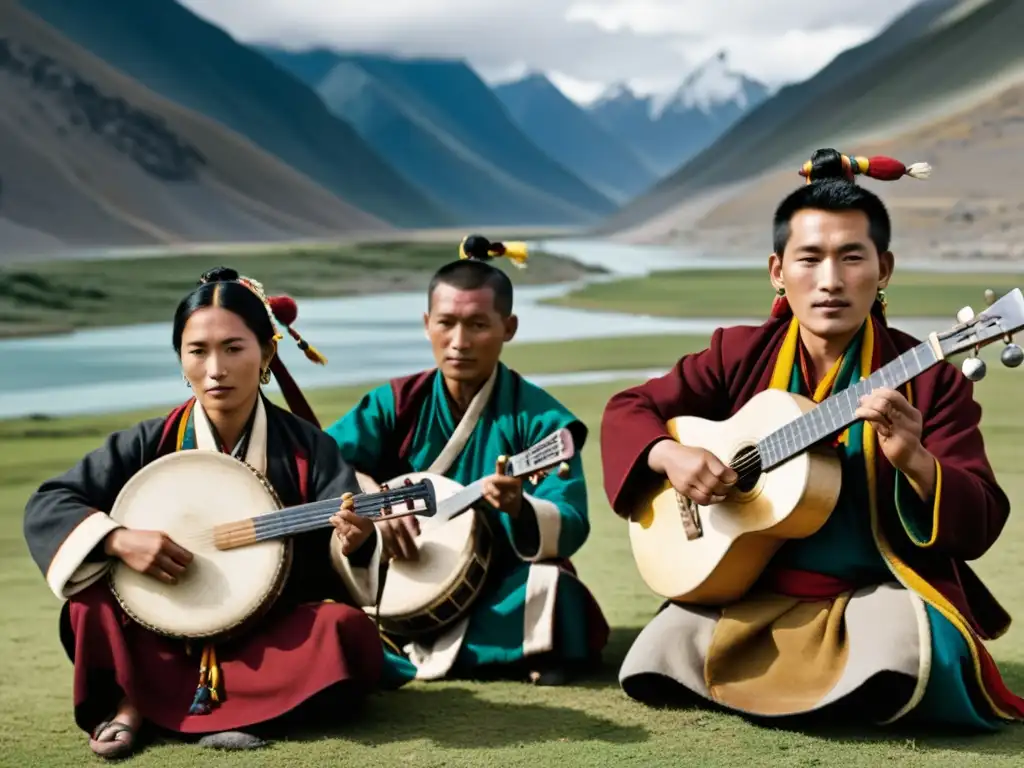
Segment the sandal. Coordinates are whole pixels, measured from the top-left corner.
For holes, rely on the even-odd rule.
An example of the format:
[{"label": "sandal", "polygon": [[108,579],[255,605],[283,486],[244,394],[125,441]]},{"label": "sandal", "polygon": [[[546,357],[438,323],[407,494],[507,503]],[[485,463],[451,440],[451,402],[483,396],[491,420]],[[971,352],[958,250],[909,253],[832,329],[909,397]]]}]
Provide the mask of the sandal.
[{"label": "sandal", "polygon": [[[120,759],[133,753],[136,733],[130,726],[115,720],[101,722],[92,732],[89,742],[90,747],[95,754],[106,759]],[[121,738],[121,734],[127,734],[127,738]],[[107,738],[100,740],[100,736],[107,736]]]}]

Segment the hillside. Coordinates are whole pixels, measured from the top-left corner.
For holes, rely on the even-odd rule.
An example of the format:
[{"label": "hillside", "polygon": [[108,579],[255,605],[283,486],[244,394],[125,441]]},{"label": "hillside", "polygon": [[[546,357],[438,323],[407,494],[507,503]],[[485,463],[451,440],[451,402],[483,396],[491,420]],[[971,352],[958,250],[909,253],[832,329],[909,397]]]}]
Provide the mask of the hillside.
[{"label": "hillside", "polygon": [[622,202],[643,192],[657,180],[658,174],[632,149],[604,128],[578,105],[569,99],[543,74],[531,74],[519,80],[494,87],[494,91],[518,125],[530,139],[549,155],[556,158],[583,180],[613,199]]},{"label": "hillside", "polygon": [[171,0],[22,0],[22,5],[59,30],[66,37],[140,83],[176,103],[223,124],[341,198],[367,212],[397,226],[418,227],[447,225],[453,222],[445,210],[414,187],[367,145],[352,127],[330,113],[314,92],[304,83]]},{"label": "hillside", "polygon": [[[866,154],[886,154],[911,162],[924,158],[936,166],[927,182],[905,179],[896,182],[860,181],[883,197],[893,218],[894,246],[898,261],[949,259],[1024,259],[1024,190],[1019,181],[1024,175],[1024,80],[949,116],[881,141],[857,145]],[[713,207],[696,221],[696,230],[687,236],[688,243],[700,243],[718,252],[763,252],[768,241],[768,218],[774,205],[800,181],[795,167],[770,174],[745,187],[743,192]],[[760,223],[751,228],[752,219]]]},{"label": "hillside", "polygon": [[[997,76],[1019,65],[1024,51],[1017,40],[1024,4],[1007,0],[927,0],[907,12],[870,41],[844,52],[809,80],[783,89],[741,120],[702,153],[602,224],[602,232],[645,229],[641,237],[661,237],[690,219],[679,212],[687,203],[702,208],[702,195],[729,196],[731,187],[772,169],[796,169],[815,147],[830,146],[863,154],[860,144],[867,138],[894,135],[912,121],[934,120],[970,101],[972,94],[989,85]],[[935,157],[915,157],[935,164]]]},{"label": "hillside", "polygon": [[275,240],[325,236],[352,231],[384,231],[392,228],[350,205],[219,124],[172,103],[118,73],[9,0],[0,0],[0,147],[0,242],[6,253],[54,252],[68,246],[131,245],[188,241]]},{"label": "hillside", "polygon": [[312,85],[332,111],[355,127],[365,141],[423,190],[453,211],[460,221],[499,224],[564,224],[589,223],[613,211],[617,206],[539,149],[513,122],[499,100],[468,66],[458,61],[331,53],[320,50],[296,53],[262,47],[258,50]]},{"label": "hillside", "polygon": [[588,108],[589,114],[610,132],[631,146],[662,175],[675,171],[687,160],[710,144],[739,119],[764,101],[769,92],[764,84],[732,69],[725,51],[720,51],[689,74],[676,90],[662,97],[640,96],[625,84],[614,85]]}]

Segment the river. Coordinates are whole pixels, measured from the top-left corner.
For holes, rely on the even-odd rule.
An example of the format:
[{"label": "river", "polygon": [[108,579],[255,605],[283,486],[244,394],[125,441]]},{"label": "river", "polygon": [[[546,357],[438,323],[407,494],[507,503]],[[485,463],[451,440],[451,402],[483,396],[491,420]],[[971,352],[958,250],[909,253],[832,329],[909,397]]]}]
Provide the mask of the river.
[{"label": "river", "polygon": [[[0,419],[34,414],[55,416],[138,408],[181,402],[188,394],[170,345],[170,322],[76,332],[57,336],[0,341],[4,372],[0,380]],[[433,362],[422,324],[425,296],[419,292],[334,299],[303,299],[296,328],[330,360],[326,367],[308,363],[288,336],[280,344],[280,354],[303,388],[376,382],[431,366]],[[580,286],[581,282],[548,286],[530,286],[517,289],[516,310],[521,322],[515,343],[666,333],[691,333],[708,335],[719,325],[764,320],[756,318],[675,319],[584,311],[538,304],[541,299],[560,295]],[[716,259],[673,248],[641,247],[602,242],[559,240],[550,242],[549,248],[611,271],[611,275],[588,279],[601,280],[668,269],[766,266],[766,260]],[[660,370],[605,370],[568,374],[534,375],[528,377],[544,386],[652,376]],[[933,329],[934,319],[901,319],[895,324],[920,337]],[[766,308],[772,298],[766,284]],[[946,268],[950,265],[934,264],[926,268]]]}]

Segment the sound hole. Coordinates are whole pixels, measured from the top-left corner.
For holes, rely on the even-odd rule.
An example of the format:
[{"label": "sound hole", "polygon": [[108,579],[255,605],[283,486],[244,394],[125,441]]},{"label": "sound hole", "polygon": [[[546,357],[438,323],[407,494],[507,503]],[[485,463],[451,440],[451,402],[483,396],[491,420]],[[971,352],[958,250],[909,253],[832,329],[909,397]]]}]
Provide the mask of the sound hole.
[{"label": "sound hole", "polygon": [[742,493],[746,493],[752,491],[756,485],[762,471],[761,458],[755,446],[748,446],[737,453],[729,466],[737,473],[738,479],[734,487]]}]

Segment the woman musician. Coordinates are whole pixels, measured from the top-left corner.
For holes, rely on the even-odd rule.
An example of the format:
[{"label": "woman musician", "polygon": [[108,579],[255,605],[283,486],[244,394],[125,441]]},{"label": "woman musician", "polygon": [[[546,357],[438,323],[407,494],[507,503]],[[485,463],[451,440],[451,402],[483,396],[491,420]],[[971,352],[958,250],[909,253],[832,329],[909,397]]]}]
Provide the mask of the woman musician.
[{"label": "woman musician", "polygon": [[[250,748],[264,743],[251,729],[311,710],[313,697],[338,719],[379,681],[383,660],[380,640],[373,622],[351,602],[329,560],[330,529],[296,535],[292,568],[280,598],[260,623],[240,637],[213,646],[171,639],[139,626],[121,610],[103,576],[115,560],[165,583],[175,584],[193,561],[185,541],[176,542],[160,531],[122,528],[107,514],[121,490],[134,474],[164,454],[196,448],[223,451],[262,471],[286,506],[360,493],[356,477],[318,423],[276,353],[278,334],[271,305],[310,359],[324,361],[290,326],[296,307],[286,296],[267,301],[259,284],[223,267],[204,274],[197,288],[181,301],[174,315],[172,344],[193,397],[166,417],[153,418],[114,434],[65,473],[43,483],[27,503],[24,526],[29,549],[52,591],[65,601],[60,618],[61,641],[74,666],[74,717],[96,754],[109,758],[124,757],[135,749],[140,727],[145,723],[214,748]],[[343,508],[333,521],[346,553],[355,550],[373,527]],[[272,371],[281,385],[291,413],[266,400],[259,385],[268,383]]]}]

